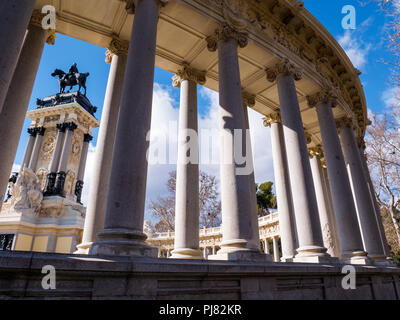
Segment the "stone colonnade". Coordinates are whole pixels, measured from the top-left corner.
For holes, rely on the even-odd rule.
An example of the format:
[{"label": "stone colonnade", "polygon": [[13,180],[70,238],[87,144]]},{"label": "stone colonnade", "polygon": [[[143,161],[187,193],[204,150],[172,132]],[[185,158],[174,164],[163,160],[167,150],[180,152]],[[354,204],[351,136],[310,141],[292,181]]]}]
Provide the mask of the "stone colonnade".
[{"label": "stone colonnade", "polygon": [[[281,235],[282,261],[307,262],[327,262],[337,258],[347,263],[385,262],[388,254],[379,216],[371,191],[372,186],[351,125],[340,125],[340,140],[332,109],[337,104],[334,97],[327,89],[308,97],[309,106],[316,108],[322,139],[321,150],[308,150],[296,89],[296,81],[301,80],[302,74],[289,60],[285,59],[266,70],[267,80],[277,84],[281,112],[269,116],[265,121],[271,130]],[[128,2],[129,13],[135,13],[129,45],[116,39],[111,44],[106,58],[111,65],[98,144],[94,182],[90,193],[87,216],[82,244],[78,246],[78,253],[101,255],[157,256],[157,251],[145,243],[146,236],[143,231],[147,169],[146,153],[149,146],[147,137],[151,124],[152,102],[157,30],[160,6],[167,5],[167,0],[138,0]],[[247,45],[247,34],[228,25],[223,25],[206,39],[210,52],[218,51],[219,88],[219,112],[221,139],[220,156],[222,219],[222,236],[221,249],[208,257],[212,259],[272,261],[272,257],[261,252],[257,221],[252,163],[237,164],[235,157],[238,146],[234,143],[235,131],[242,132],[240,150],[252,150],[247,136],[248,126],[247,112],[242,107],[250,105],[246,96],[242,92],[237,51]],[[0,12],[14,17],[12,25],[8,26],[1,20],[0,41],[7,40],[0,62],[0,149],[2,153],[0,172],[0,191],[4,193],[29,97],[32,88],[47,33],[35,24],[31,24],[24,39],[34,4],[34,0],[18,0],[18,5]],[[198,150],[190,149],[190,159],[195,160],[187,164],[186,133],[197,132],[197,100],[196,85],[206,82],[206,74],[183,63],[173,82],[181,88],[180,131],[178,157],[175,245],[172,258],[202,258],[198,240],[198,215]],[[50,166],[47,193],[62,191],[67,149],[70,145],[74,124],[60,124],[54,156]],[[31,133],[23,164],[34,168],[36,150],[41,145],[40,133]],[[277,258],[278,241],[273,242],[275,262]],[[323,153],[326,171],[321,162]],[[4,3],[12,4],[15,0]]]}]

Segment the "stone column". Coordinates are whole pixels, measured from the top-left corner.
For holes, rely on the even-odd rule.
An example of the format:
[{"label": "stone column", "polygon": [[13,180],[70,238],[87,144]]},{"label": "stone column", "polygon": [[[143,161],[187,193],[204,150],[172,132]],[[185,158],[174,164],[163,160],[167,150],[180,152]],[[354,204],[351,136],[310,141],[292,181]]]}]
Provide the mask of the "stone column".
[{"label": "stone column", "polygon": [[198,137],[197,100],[197,83],[204,84],[206,80],[204,74],[192,69],[187,64],[173,77],[173,83],[174,87],[180,87],[179,135],[178,138],[178,156],[176,182],[175,232],[174,247],[171,258],[186,259],[202,259],[202,255],[199,246],[199,163]]},{"label": "stone column", "polygon": [[265,254],[270,254],[269,244],[268,239],[264,239],[264,242]]},{"label": "stone column", "polygon": [[279,217],[279,224],[281,237],[282,253],[282,261],[292,261],[295,256],[296,242],[296,229],[294,213],[292,196],[287,165],[286,151],[281,120],[280,113],[276,112],[264,118],[264,126],[268,126],[271,127],[271,139],[273,160],[275,183],[277,198],[277,205]]},{"label": "stone column", "polygon": [[316,107],[325,156],[335,213],[338,229],[338,233],[341,249],[341,259],[346,263],[364,264],[367,263],[366,253],[363,249],[363,245],[360,230],[358,225],[357,216],[347,172],[344,161],[332,109],[335,102],[331,95],[325,92],[320,92],[307,98],[311,107]]},{"label": "stone column", "polygon": [[82,204],[81,199],[82,191],[84,183],[84,177],[85,171],[88,152],[90,141],[94,138],[89,134],[84,134],[84,138],[79,167],[77,178],[77,182],[76,182],[74,194],[76,195],[77,199],[76,201],[81,204]]},{"label": "stone column", "polygon": [[36,172],[38,159],[43,138],[46,128],[42,127],[37,127],[39,128],[35,128],[37,133],[33,150],[29,164],[29,168]]},{"label": "stone column", "polygon": [[36,128],[28,128],[28,132],[29,136],[28,141],[21,166],[21,171],[24,167],[28,167],[31,157],[33,149],[35,143],[35,139],[37,134]]},{"label": "stone column", "polygon": [[147,136],[151,127],[151,117],[155,61],[157,28],[160,0],[139,0],[134,2],[135,14],[132,30],[125,78],[119,113],[108,193],[106,214],[104,228],[98,235],[98,239],[89,250],[90,254],[103,255],[157,256],[157,248],[152,248],[145,243],[146,236],[143,231],[147,173],[148,164],[146,156],[149,145]]},{"label": "stone column", "polygon": [[291,189],[294,191],[292,195],[298,240],[299,247],[294,261],[303,262],[322,262],[330,259],[324,248],[322,234],[319,221],[318,210],[314,187],[303,125],[296,91],[295,80],[301,80],[301,73],[285,59],[273,68],[267,68],[267,79],[272,82],[277,80],[281,115],[285,141]]},{"label": "stone column", "polygon": [[273,242],[273,252],[274,262],[279,262],[280,260],[280,255],[279,250],[278,239],[277,237],[274,237],[272,238]]},{"label": "stone column", "polygon": [[363,242],[365,251],[368,253],[368,257],[378,262],[386,261],[386,257],[383,248],[375,213],[375,209],[371,200],[367,181],[365,177],[361,160],[359,149],[354,135],[352,118],[342,118],[337,121],[339,132],[346,161],[349,171],[349,176],[352,188],[356,208],[360,225]]},{"label": "stone column", "polygon": [[[44,30],[38,27],[31,25],[25,38],[24,44],[19,57],[18,63],[11,81],[0,117],[0,194],[4,194],[6,190],[7,184],[12,167],[27,110],[29,101],[44,47],[46,39],[46,34]],[[1,47],[7,52],[8,46]],[[21,22],[17,21],[12,23],[18,24]],[[16,5],[19,8],[24,6]],[[2,5],[6,1],[1,1]],[[1,42],[5,38],[1,38]],[[14,0],[9,3],[14,3]]]},{"label": "stone column", "polygon": [[314,184],[317,200],[321,228],[323,235],[324,246],[327,248],[329,254],[333,257],[339,257],[340,253],[338,249],[337,242],[337,237],[335,233],[334,223],[330,213],[328,194],[326,191],[325,183],[322,169],[321,160],[323,156],[323,152],[321,147],[315,147],[309,149],[311,167],[312,171]]},{"label": "stone column", "polygon": [[56,178],[55,189],[55,195],[63,196],[64,187],[66,175],[66,171],[71,149],[73,133],[77,126],[74,122],[70,122],[66,124],[67,128],[67,131],[61,155]]},{"label": "stone column", "polygon": [[67,127],[67,123],[61,123],[56,125],[58,132],[57,138],[52,157],[49,167],[49,172],[47,176],[47,182],[45,191],[44,196],[49,196],[54,195],[55,191],[55,186],[57,171],[61,154],[61,152],[65,137],[65,131]]},{"label": "stone column", "polygon": [[[6,105],[4,104],[16,69],[27,28],[34,8],[35,0],[8,0],[0,2],[0,47],[2,50],[0,57],[0,114]],[[31,90],[29,91],[19,91],[20,96],[28,96],[28,102]],[[25,103],[20,108],[26,107]],[[25,51],[25,55],[24,59],[27,59]],[[35,71],[34,76],[37,75]]]},{"label": "stone column", "polygon": [[370,174],[366,160],[365,153],[365,142],[363,141],[359,142],[360,146],[359,148],[361,160],[362,165],[365,177],[367,182],[370,195],[370,199],[375,209],[375,215],[377,220],[383,249],[388,260],[392,261],[391,255],[386,236],[382,220],[380,209],[376,199],[375,190]]},{"label": "stone column", "polygon": [[248,149],[242,148],[246,150],[248,162],[248,166],[253,169],[249,175],[249,179],[251,214],[250,220],[251,224],[252,232],[252,238],[249,242],[249,246],[258,250],[260,250],[259,222],[258,219],[258,209],[256,191],[257,193],[255,180],[254,167],[253,154],[250,134],[250,130],[248,114],[248,107],[253,108],[255,105],[255,96],[242,91],[243,101],[244,114],[247,133],[249,134],[249,140],[244,142]]},{"label": "stone column", "polygon": [[[221,248],[215,256],[209,259],[234,260],[261,259],[269,258],[265,255],[262,255],[259,249],[254,247],[252,241],[255,236],[251,219],[255,219],[251,212],[250,174],[253,170],[248,160],[243,163],[237,163],[238,157],[242,155],[243,149],[246,145],[246,127],[243,109],[243,101],[238,60],[238,46],[242,48],[248,44],[246,35],[225,25],[221,29],[217,29],[214,35],[207,38],[208,49],[215,52],[218,47],[219,91],[219,98],[220,106],[219,110],[220,126],[220,169],[221,191],[222,221],[222,237]],[[239,134],[240,139],[236,139]]]},{"label": "stone column", "polygon": [[129,43],[118,39],[113,39],[110,44],[106,56],[106,62],[111,63],[100,125],[97,141],[92,179],[89,191],[88,202],[82,239],[82,243],[77,246],[76,254],[87,254],[93,242],[97,240],[97,235],[103,228],[106,209],[108,189],[112,162],[112,158],[119,111],[125,72],[127,61],[127,55]]}]

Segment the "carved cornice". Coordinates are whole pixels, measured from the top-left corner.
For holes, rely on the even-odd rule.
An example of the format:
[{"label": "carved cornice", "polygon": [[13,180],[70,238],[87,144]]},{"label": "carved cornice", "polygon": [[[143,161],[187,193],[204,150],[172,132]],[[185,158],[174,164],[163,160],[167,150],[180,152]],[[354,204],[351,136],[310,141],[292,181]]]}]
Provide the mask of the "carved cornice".
[{"label": "carved cornice", "polygon": [[255,95],[250,94],[244,91],[242,91],[243,104],[248,107],[252,108],[254,107],[256,102],[255,99]]},{"label": "carved cornice", "polygon": [[328,105],[334,108],[337,104],[337,99],[335,95],[330,91],[321,91],[314,94],[306,97],[309,105],[312,108],[316,107],[317,105],[322,104]]},{"label": "carved cornice", "polygon": [[129,45],[129,41],[122,40],[117,38],[113,38],[110,43],[106,52],[106,58],[105,60],[108,65],[112,62],[112,57],[115,55],[127,55],[128,53]]},{"label": "carved cornice", "polygon": [[273,67],[271,68],[266,68],[266,72],[267,80],[271,82],[275,82],[278,77],[282,75],[288,75],[293,76],[294,80],[299,81],[302,77],[302,72],[291,63],[288,59],[284,59]]},{"label": "carved cornice", "polygon": [[322,146],[318,145],[319,146],[309,148],[308,150],[309,152],[309,157],[311,158],[316,157],[320,158],[320,159],[324,157],[324,155],[323,151]]},{"label": "carved cornice", "polygon": [[220,28],[216,29],[213,35],[209,36],[206,38],[208,50],[212,52],[216,51],[218,47],[218,44],[220,41],[225,42],[231,40],[235,40],[240,48],[246,47],[248,43],[248,33],[233,28],[227,24],[225,24]]},{"label": "carved cornice", "polygon": [[270,126],[274,123],[281,123],[281,117],[280,112],[276,112],[271,114],[270,114],[263,118],[263,125],[266,127],[272,127]]},{"label": "carved cornice", "polygon": [[172,78],[173,82],[173,86],[178,89],[181,85],[182,81],[187,80],[193,81],[197,84],[203,85],[206,83],[206,79],[205,72],[199,71],[195,69],[190,67],[187,63],[183,63],[183,68],[178,71],[176,75]]},{"label": "carved cornice", "polygon": [[[128,14],[134,14],[135,12],[136,7],[137,3],[137,0],[118,0],[125,3],[125,9]],[[168,3],[169,0],[155,0],[158,1],[159,5],[164,6]]]}]

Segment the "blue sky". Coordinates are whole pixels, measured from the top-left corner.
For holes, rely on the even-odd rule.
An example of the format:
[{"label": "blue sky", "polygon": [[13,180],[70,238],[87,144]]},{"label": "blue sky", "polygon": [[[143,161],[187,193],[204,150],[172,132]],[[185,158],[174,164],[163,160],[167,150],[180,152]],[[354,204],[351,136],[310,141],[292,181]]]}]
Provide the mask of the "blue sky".
[{"label": "blue sky", "polygon": [[[391,61],[391,56],[385,46],[385,37],[388,19],[379,9],[373,1],[363,0],[305,0],[305,6],[339,42],[347,52],[356,67],[362,71],[361,80],[365,90],[368,108],[374,112],[378,112],[382,110],[393,92],[390,82],[390,67],[381,60]],[[67,71],[72,62],[77,62],[79,70],[83,72],[91,72],[87,81],[88,97],[94,105],[98,106],[97,119],[101,118],[102,106],[108,77],[109,65],[104,62],[106,49],[71,38],[59,34],[55,46],[46,45],[29,105],[29,111],[35,107],[36,98],[43,98],[58,92],[58,81],[49,75],[56,67]],[[158,121],[155,117],[172,120],[177,119],[179,104],[179,89],[174,89],[171,84],[171,74],[156,67],[155,78],[155,95],[153,115],[153,122]],[[267,128],[262,127],[260,116],[250,111],[250,125],[257,136],[253,137],[256,178],[257,182],[263,182],[267,180],[273,180],[272,161],[270,153],[269,133]],[[216,94],[199,87],[199,111],[202,127],[213,127],[216,116],[216,107],[218,103]],[[148,192],[150,198],[154,199],[165,192],[165,182],[168,176],[168,171],[174,170],[174,165],[149,167]],[[356,9],[356,30],[346,30],[342,29],[342,20],[344,16],[341,12],[344,5],[353,5]],[[21,162],[27,141],[26,131],[31,121],[26,119],[15,161],[18,166]],[[97,141],[98,128],[93,131],[94,138],[93,145],[90,150],[87,173],[85,179],[84,202],[87,194],[87,188],[90,183],[90,165],[94,155],[94,147]],[[218,176],[218,166],[209,165],[202,168]]]}]

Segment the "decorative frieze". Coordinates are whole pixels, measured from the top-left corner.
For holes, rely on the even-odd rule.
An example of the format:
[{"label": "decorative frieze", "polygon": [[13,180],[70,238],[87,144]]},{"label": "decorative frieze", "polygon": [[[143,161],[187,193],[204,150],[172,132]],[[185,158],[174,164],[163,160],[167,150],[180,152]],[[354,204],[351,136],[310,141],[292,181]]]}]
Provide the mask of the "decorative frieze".
[{"label": "decorative frieze", "polygon": [[181,68],[172,79],[173,81],[173,86],[178,89],[181,85],[182,81],[187,80],[193,81],[197,84],[204,85],[206,81],[206,79],[205,72],[202,72],[192,68],[186,63],[185,64],[184,62],[182,70]]},{"label": "decorative frieze", "polygon": [[105,60],[107,64],[111,64],[112,60],[113,55],[127,55],[128,53],[129,45],[129,41],[122,40],[117,38],[113,38],[110,43],[106,52],[106,58]]},{"label": "decorative frieze", "polygon": [[214,34],[206,38],[208,50],[212,52],[216,51],[218,47],[218,44],[221,40],[225,42],[231,40],[235,40],[240,48],[246,47],[248,43],[248,34],[233,28],[226,24],[221,27],[215,30]]},{"label": "decorative frieze", "polygon": [[335,107],[337,103],[337,99],[336,97],[332,92],[328,91],[320,91],[313,95],[307,96],[307,100],[310,107],[313,108],[320,104],[323,104],[328,105],[332,107]]},{"label": "decorative frieze", "polygon": [[280,112],[276,112],[271,114],[263,118],[263,123],[265,127],[272,127],[270,126],[274,123],[281,123],[281,117]]},{"label": "decorative frieze", "polygon": [[301,80],[302,76],[302,71],[295,67],[288,59],[284,59],[273,67],[271,68],[266,68],[266,74],[267,80],[271,82],[275,82],[278,77],[282,75],[288,75],[293,76],[294,80],[299,81],[297,80]]}]

